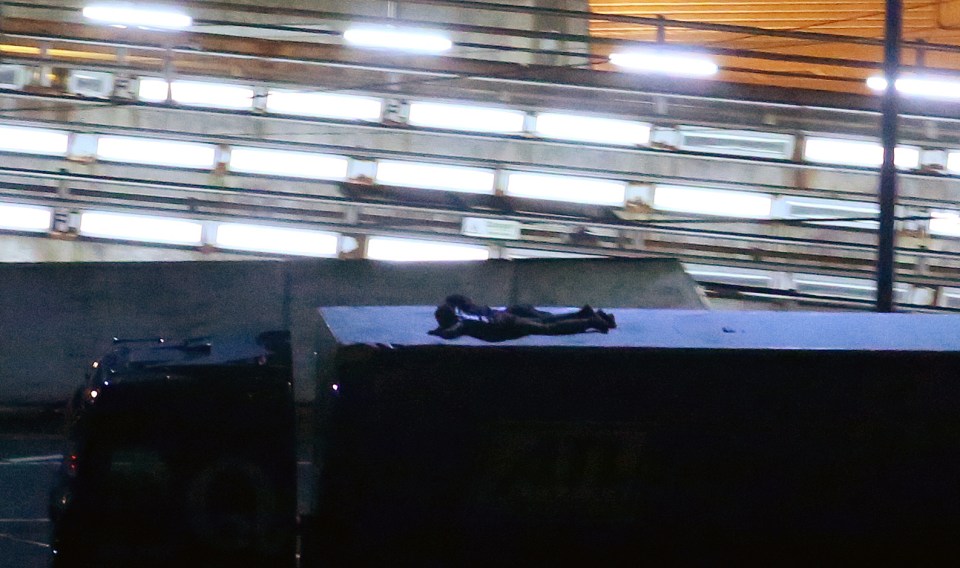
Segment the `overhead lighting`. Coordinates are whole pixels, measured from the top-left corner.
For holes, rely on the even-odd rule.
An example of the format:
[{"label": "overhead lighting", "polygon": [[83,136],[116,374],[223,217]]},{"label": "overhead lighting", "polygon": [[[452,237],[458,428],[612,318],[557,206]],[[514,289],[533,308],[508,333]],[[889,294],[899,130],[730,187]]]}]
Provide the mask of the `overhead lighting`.
[{"label": "overhead lighting", "polygon": [[99,136],[97,142],[96,158],[100,160],[139,164],[202,169],[212,169],[215,164],[216,154],[216,147],[209,144],[167,140],[155,140],[135,137],[115,136]]},{"label": "overhead lighting", "polygon": [[217,247],[229,249],[271,253],[323,257],[337,255],[339,235],[335,233],[293,228],[233,223],[223,223],[217,226],[215,242]]},{"label": "overhead lighting", "polygon": [[711,76],[717,73],[719,68],[714,62],[701,55],[694,53],[661,49],[614,53],[610,54],[609,61],[615,65],[632,70],[680,76],[701,77]]},{"label": "overhead lighting", "polygon": [[359,27],[346,30],[343,35],[345,40],[350,44],[362,47],[381,49],[390,49],[420,53],[441,53],[450,49],[453,44],[449,39],[439,34],[432,32],[412,30],[404,30],[382,27]]},{"label": "overhead lighting", "polygon": [[376,122],[381,119],[383,104],[381,99],[369,97],[327,93],[288,91],[271,89],[267,95],[266,111],[273,113],[352,120],[360,120]]},{"label": "overhead lighting", "polygon": [[461,261],[484,260],[489,259],[489,252],[487,248],[482,246],[456,243],[373,236],[367,239],[367,258],[375,260],[398,261]]},{"label": "overhead lighting", "polygon": [[576,177],[548,174],[512,172],[508,174],[506,193],[513,197],[559,201],[596,205],[623,206],[625,197],[626,183],[592,178]]},{"label": "overhead lighting", "polygon": [[954,237],[960,237],[960,213],[953,211],[932,211],[929,223],[929,232],[932,234]]},{"label": "overhead lighting", "polygon": [[[960,80],[946,77],[901,77],[896,80],[896,90],[904,94],[921,97],[943,99],[960,99]],[[882,92],[886,90],[888,82],[884,76],[874,76],[867,79],[867,87],[875,91]]]},{"label": "overhead lighting", "polygon": [[98,4],[83,8],[82,14],[85,18],[110,25],[131,26],[154,29],[166,29],[171,30],[184,29],[192,25],[192,20],[190,16],[182,12],[167,9],[155,8],[137,8],[127,4]]},{"label": "overhead lighting", "polygon": [[417,126],[492,133],[520,133],[524,130],[525,113],[519,110],[444,103],[420,102],[412,102],[409,106],[409,114],[408,123]]},{"label": "overhead lighting", "polygon": [[770,217],[773,199],[769,195],[753,193],[712,189],[662,185],[657,185],[654,191],[653,207],[659,210],[698,214],[750,218],[765,218]]},{"label": "overhead lighting", "polygon": [[[811,137],[806,139],[804,146],[804,160],[809,161],[830,164],[875,167],[881,166],[883,161],[883,146],[879,143],[867,141]],[[920,148],[905,146],[897,146],[894,153],[894,160],[896,167],[904,169],[915,169],[919,167],[920,159]]]},{"label": "overhead lighting", "polygon": [[[253,109],[254,88],[240,85],[194,81],[177,80],[169,83],[172,100],[179,104],[193,106],[244,110]],[[140,78],[138,89],[138,97],[142,100],[152,102],[166,102],[168,90],[168,83],[165,79],[153,78]]]},{"label": "overhead lighting", "polygon": [[0,229],[21,231],[42,232],[49,230],[51,223],[52,214],[51,210],[47,208],[25,205],[0,203]]},{"label": "overhead lighting", "polygon": [[102,212],[82,212],[80,224],[80,234],[85,236],[166,244],[189,245],[199,245],[202,241],[202,224],[198,221],[162,217]]},{"label": "overhead lighting", "polygon": [[651,130],[650,125],[634,121],[569,114],[555,113],[539,113],[536,117],[535,128],[534,132],[540,137],[568,140],[623,145],[639,145],[649,143]]},{"label": "overhead lighting", "polygon": [[0,151],[45,155],[64,156],[68,153],[69,133],[62,131],[37,128],[0,125]]},{"label": "overhead lighting", "polygon": [[271,149],[244,147],[233,147],[230,152],[229,169],[234,172],[278,176],[317,179],[332,179],[341,180],[346,178],[350,159],[341,156]]},{"label": "overhead lighting", "polygon": [[379,184],[483,194],[494,194],[494,170],[477,168],[398,161],[380,160],[377,164],[376,180]]}]

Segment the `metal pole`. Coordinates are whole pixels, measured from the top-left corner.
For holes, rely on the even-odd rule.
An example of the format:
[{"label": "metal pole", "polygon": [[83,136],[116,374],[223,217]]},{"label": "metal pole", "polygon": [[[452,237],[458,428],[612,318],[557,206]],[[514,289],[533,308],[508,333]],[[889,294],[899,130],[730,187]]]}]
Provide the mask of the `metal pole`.
[{"label": "metal pole", "polygon": [[884,154],[880,175],[879,197],[880,213],[877,271],[877,298],[876,311],[881,312],[893,312],[893,285],[895,273],[895,208],[897,191],[894,155],[897,142],[897,125],[899,109],[899,99],[895,85],[899,74],[902,28],[902,0],[886,0],[886,11],[884,59],[883,69],[887,84],[882,101],[882,138]]}]

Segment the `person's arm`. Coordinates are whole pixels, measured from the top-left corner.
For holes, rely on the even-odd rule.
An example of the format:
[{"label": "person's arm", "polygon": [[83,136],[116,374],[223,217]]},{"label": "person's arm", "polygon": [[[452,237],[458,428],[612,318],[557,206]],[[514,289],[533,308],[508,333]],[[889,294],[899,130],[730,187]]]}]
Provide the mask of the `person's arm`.
[{"label": "person's arm", "polygon": [[464,334],[464,327],[463,322],[458,322],[452,326],[445,328],[438,328],[428,331],[428,334],[438,336],[444,339],[453,339],[459,337]]}]

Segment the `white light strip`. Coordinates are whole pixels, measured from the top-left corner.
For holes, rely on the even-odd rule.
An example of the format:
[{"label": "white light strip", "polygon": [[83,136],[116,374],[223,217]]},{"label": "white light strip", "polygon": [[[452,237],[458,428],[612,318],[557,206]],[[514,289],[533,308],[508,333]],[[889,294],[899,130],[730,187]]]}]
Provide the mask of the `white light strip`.
[{"label": "white light strip", "polygon": [[156,29],[183,29],[192,25],[192,19],[185,13],[170,10],[134,8],[130,6],[102,4],[84,7],[81,14],[86,18],[103,23],[115,25],[125,25]]},{"label": "white light strip", "polygon": [[497,133],[521,133],[524,127],[525,113],[519,110],[441,103],[419,102],[410,103],[408,123],[417,126],[469,131]]},{"label": "white light strip", "polygon": [[[960,99],[960,80],[946,77],[929,77],[901,77],[896,80],[896,90],[904,94],[927,98],[946,99]],[[881,76],[874,76],[867,79],[866,85],[872,90],[882,92],[887,88],[887,80]]]},{"label": "white light strip", "polygon": [[353,120],[360,120],[376,122],[381,120],[383,103],[380,99],[369,97],[328,93],[304,92],[277,90],[270,89],[267,98],[266,110],[271,113]]},{"label": "white light strip", "polygon": [[653,207],[660,210],[698,214],[751,218],[765,218],[770,217],[773,199],[771,195],[704,188],[695,188],[678,186],[658,185],[654,191]]},{"label": "white light strip", "polygon": [[200,169],[211,169],[215,166],[216,150],[215,145],[169,140],[155,140],[135,137],[115,136],[99,136],[97,142],[96,158],[100,160],[117,162]]},{"label": "white light strip", "polygon": [[506,194],[515,197],[597,205],[623,206],[625,197],[626,183],[601,179],[563,176],[559,175],[515,172],[508,174]]},{"label": "white light strip", "polygon": [[541,113],[536,116],[535,133],[540,137],[568,140],[623,145],[639,145],[649,143],[651,130],[649,124],[626,120],[557,113]]},{"label": "white light strip", "polygon": [[377,164],[376,182],[380,184],[481,194],[493,194],[495,171],[486,169],[397,161],[381,160]]},{"label": "white light strip", "polygon": [[198,245],[202,243],[202,225],[199,221],[162,217],[102,212],[85,212],[81,213],[80,235],[102,238],[138,241],[167,244]]},{"label": "white light strip", "polygon": [[[823,138],[807,138],[804,147],[804,157],[806,161],[830,164],[875,167],[881,166],[883,161],[883,146],[876,142]],[[906,169],[915,169],[919,167],[920,157],[920,149],[912,147],[899,146],[895,149],[894,160],[896,167]]]},{"label": "white light strip", "polygon": [[220,248],[250,251],[320,257],[336,256],[338,249],[339,234],[334,233],[292,228],[233,223],[222,223],[216,227],[215,245]]},{"label": "white light strip", "polygon": [[400,238],[371,236],[367,240],[367,258],[375,260],[400,261],[461,261],[484,260],[489,259],[489,252],[487,248],[482,246],[446,242],[428,241]]},{"label": "white light strip", "polygon": [[[254,92],[253,88],[239,85],[192,81],[177,80],[172,82],[171,87],[172,100],[177,103],[185,105],[242,110],[252,109],[253,105]],[[153,102],[162,102],[166,100],[168,84],[166,80],[157,78],[140,78],[138,89],[138,97],[142,100]]]},{"label": "white light strip", "polygon": [[953,173],[960,173],[960,151],[949,151],[947,157],[947,170]]},{"label": "white light strip", "polygon": [[233,172],[314,179],[328,179],[341,180],[346,178],[350,159],[341,156],[271,149],[243,147],[233,147],[230,153],[229,169]]},{"label": "white light strip", "polygon": [[932,234],[954,237],[960,237],[960,213],[953,211],[932,211],[929,223],[929,232]]},{"label": "white light strip", "polygon": [[66,156],[68,149],[69,133],[63,131],[26,127],[0,125],[0,151],[57,156]]},{"label": "white light strip", "polygon": [[0,229],[23,231],[44,232],[50,229],[52,217],[52,211],[47,208],[25,205],[0,203]]},{"label": "white light strip", "polygon": [[609,59],[612,64],[633,70],[681,76],[698,77],[706,77],[718,73],[718,66],[712,61],[701,55],[676,51],[658,50],[643,50],[610,54]]},{"label": "white light strip", "polygon": [[451,49],[453,43],[449,39],[439,34],[432,32],[412,30],[400,30],[392,28],[359,27],[350,29],[344,32],[344,39],[350,44],[362,47],[381,49],[391,49],[422,53],[440,53]]}]

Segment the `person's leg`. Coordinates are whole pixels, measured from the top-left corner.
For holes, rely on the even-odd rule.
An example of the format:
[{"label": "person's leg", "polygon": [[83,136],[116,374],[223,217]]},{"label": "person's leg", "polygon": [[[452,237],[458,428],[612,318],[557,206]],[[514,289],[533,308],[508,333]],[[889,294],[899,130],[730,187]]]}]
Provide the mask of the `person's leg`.
[{"label": "person's leg", "polygon": [[525,335],[566,335],[582,333],[594,329],[604,333],[608,333],[609,327],[605,321],[595,314],[593,317],[585,318],[568,319],[552,322],[547,322],[517,317],[512,324]]},{"label": "person's leg", "polygon": [[571,320],[592,318],[595,314],[594,310],[588,305],[583,306],[580,310],[572,312],[557,314],[535,308],[534,306],[527,304],[521,304],[508,307],[506,311],[520,317],[536,320],[543,323],[553,323]]}]

